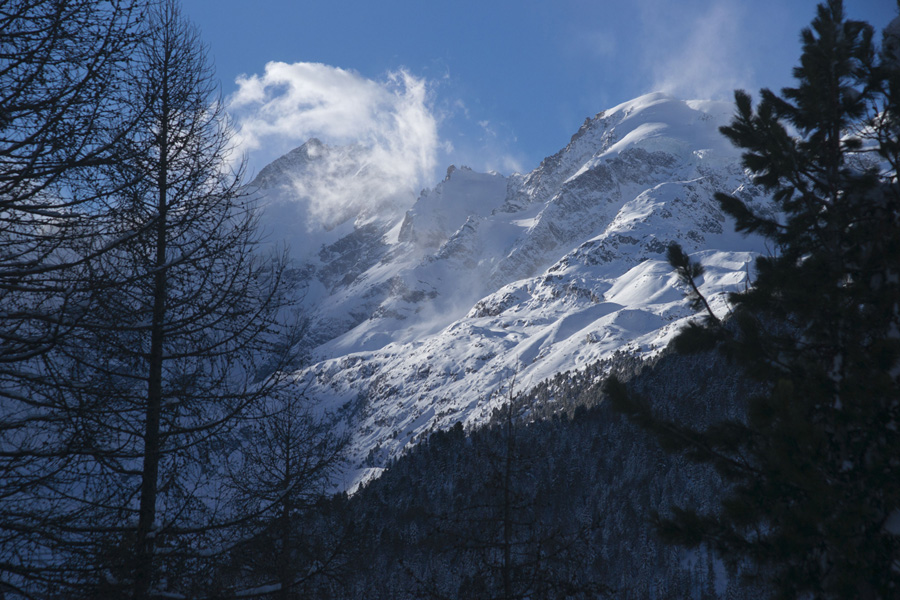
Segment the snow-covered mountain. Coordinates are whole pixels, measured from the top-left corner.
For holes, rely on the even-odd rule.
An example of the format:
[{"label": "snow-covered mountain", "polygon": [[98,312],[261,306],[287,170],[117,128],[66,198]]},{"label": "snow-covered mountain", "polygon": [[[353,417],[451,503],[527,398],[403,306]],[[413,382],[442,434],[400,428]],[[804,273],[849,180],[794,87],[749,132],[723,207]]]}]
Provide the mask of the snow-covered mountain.
[{"label": "snow-covered mountain", "polygon": [[[707,269],[700,286],[718,313],[727,311],[725,293],[746,286],[755,254],[764,250],[759,241],[738,236],[712,196],[719,191],[734,193],[766,210],[761,192],[749,183],[741,167],[739,154],[717,130],[732,114],[731,104],[676,99],[656,93],[627,102],[587,119],[568,145],[527,174],[502,175],[449,167],[445,180],[416,196],[355,160],[353,148],[331,148],[314,139],[262,170],[255,182],[268,208],[263,218],[275,239],[287,239],[307,289],[302,306],[311,320],[311,366],[296,374],[298,389],[345,416],[353,432],[351,485],[377,473],[384,463],[432,429],[481,423],[502,400],[500,391],[513,384],[519,391],[559,372],[578,368],[619,351],[650,354],[660,350],[692,315],[677,278],[665,261],[666,245],[675,240]],[[324,203],[317,193],[337,196]]]}]

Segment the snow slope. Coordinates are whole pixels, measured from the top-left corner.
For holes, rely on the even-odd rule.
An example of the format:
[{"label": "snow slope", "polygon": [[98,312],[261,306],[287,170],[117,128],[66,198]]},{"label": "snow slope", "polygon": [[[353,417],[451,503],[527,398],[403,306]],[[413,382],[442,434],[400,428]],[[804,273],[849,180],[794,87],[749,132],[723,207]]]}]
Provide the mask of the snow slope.
[{"label": "snow slope", "polygon": [[[309,342],[314,364],[296,375],[298,387],[345,417],[353,433],[352,466],[343,485],[351,486],[377,473],[390,458],[435,428],[481,423],[502,400],[500,391],[514,380],[518,389],[622,351],[650,354],[661,349],[692,315],[678,280],[665,261],[666,245],[675,240],[707,268],[700,287],[718,313],[727,312],[725,293],[745,287],[755,254],[764,250],[759,241],[736,235],[712,196],[719,191],[734,193],[765,210],[765,201],[744,175],[737,153],[717,131],[733,113],[729,104],[700,101],[686,102],[656,93],[624,103],[587,120],[568,145],[528,174],[507,177],[451,167],[443,181],[404,207],[410,198],[394,191],[372,201],[378,210],[341,213],[305,236],[294,255],[309,289],[303,303],[315,331]],[[261,172],[264,186],[281,191],[273,205],[302,207],[297,212],[315,215],[315,200],[297,192],[294,182],[309,167],[309,142],[279,168]],[[352,152],[315,145],[313,155],[339,154],[345,167]],[[359,169],[347,169],[355,177],[372,176]]]}]

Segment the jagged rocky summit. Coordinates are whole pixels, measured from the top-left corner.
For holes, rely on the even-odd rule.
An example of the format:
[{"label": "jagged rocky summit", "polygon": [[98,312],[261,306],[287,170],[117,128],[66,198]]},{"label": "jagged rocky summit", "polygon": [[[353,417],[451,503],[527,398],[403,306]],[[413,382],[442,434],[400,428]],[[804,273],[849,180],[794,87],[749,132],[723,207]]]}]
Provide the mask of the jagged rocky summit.
[{"label": "jagged rocky summit", "polygon": [[[375,169],[356,162],[357,149],[330,147],[314,139],[263,169],[255,181],[267,207],[264,219],[277,239],[288,239],[305,292],[301,305],[311,324],[308,348],[313,362],[296,374],[298,389],[328,410],[340,413],[351,434],[351,466],[340,485],[350,488],[375,475],[393,457],[434,429],[482,423],[503,399],[499,392],[513,384],[520,391],[560,372],[577,369],[620,351],[648,356],[661,350],[692,314],[676,276],[665,260],[665,248],[674,240],[707,268],[700,287],[717,313],[727,312],[726,294],[747,286],[756,254],[765,250],[759,240],[738,235],[713,198],[718,191],[736,194],[762,211],[768,208],[761,191],[752,185],[741,168],[740,155],[717,130],[733,113],[731,104],[706,101],[682,101],[654,92],[588,118],[567,146],[528,173],[508,176],[450,167],[444,180],[417,196]],[[322,201],[322,191],[343,196]]]}]

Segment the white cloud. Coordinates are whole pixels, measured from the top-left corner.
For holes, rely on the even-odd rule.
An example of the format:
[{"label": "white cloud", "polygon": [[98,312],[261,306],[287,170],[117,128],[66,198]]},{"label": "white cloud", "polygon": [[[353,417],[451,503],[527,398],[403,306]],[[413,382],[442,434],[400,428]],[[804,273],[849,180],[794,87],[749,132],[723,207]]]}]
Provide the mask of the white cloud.
[{"label": "white cloud", "polygon": [[734,89],[747,87],[753,79],[743,47],[746,42],[741,24],[744,20],[743,9],[732,0],[707,3],[697,17],[680,23],[676,31],[671,24],[679,22],[656,1],[644,4],[645,34],[650,41],[646,47],[653,81],[653,88],[681,98],[730,99]]},{"label": "white cloud", "polygon": [[342,172],[340,168],[323,168],[322,178],[304,183],[309,198],[319,198],[315,211],[323,220],[332,220],[334,215],[328,215],[330,203],[337,210],[346,211],[351,195],[376,205],[387,197],[432,183],[435,177],[436,155],[441,146],[426,81],[401,70],[387,75],[383,82],[368,79],[355,72],[317,63],[300,63],[268,62],[262,75],[241,76],[237,80],[238,89],[228,100],[228,109],[236,124],[238,149],[253,153],[254,165],[264,164],[316,136],[327,144],[356,146],[354,154],[371,172],[378,172],[378,199],[358,190],[343,190],[341,199],[332,194],[334,172]]},{"label": "white cloud", "polygon": [[[460,110],[466,119],[470,119],[470,114],[468,108],[462,99],[457,99],[452,103],[455,108]],[[449,74],[444,78],[449,80]]]},{"label": "white cloud", "polygon": [[477,122],[479,126],[483,131],[484,135],[490,138],[497,138],[497,132],[493,129],[489,120],[481,120]]},{"label": "white cloud", "polygon": [[526,168],[522,160],[518,157],[511,154],[499,154],[492,160],[486,162],[486,169],[489,171],[496,171],[502,173],[523,173],[527,172]]}]

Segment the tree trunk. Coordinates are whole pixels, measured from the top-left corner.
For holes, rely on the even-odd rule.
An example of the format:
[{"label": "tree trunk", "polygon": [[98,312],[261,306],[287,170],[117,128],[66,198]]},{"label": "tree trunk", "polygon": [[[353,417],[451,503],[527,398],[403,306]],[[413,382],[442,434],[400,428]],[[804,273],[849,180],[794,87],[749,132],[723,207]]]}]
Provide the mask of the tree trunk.
[{"label": "tree trunk", "polygon": [[504,593],[504,599],[508,600],[512,598],[512,570],[511,549],[512,526],[511,517],[511,479],[512,457],[514,449],[512,433],[512,392],[507,405],[506,434],[506,449],[504,469],[503,498],[503,566],[502,572]]},{"label": "tree trunk", "polygon": [[153,575],[153,559],[156,537],[154,529],[160,456],[160,424],[162,400],[162,375],[164,328],[167,294],[166,254],[167,250],[167,168],[167,141],[168,131],[166,98],[167,82],[164,77],[162,95],[163,101],[160,138],[160,158],[158,178],[158,207],[155,248],[153,302],[149,359],[145,434],[139,516],[136,544],[136,561],[134,599],[141,600],[148,598]]}]

